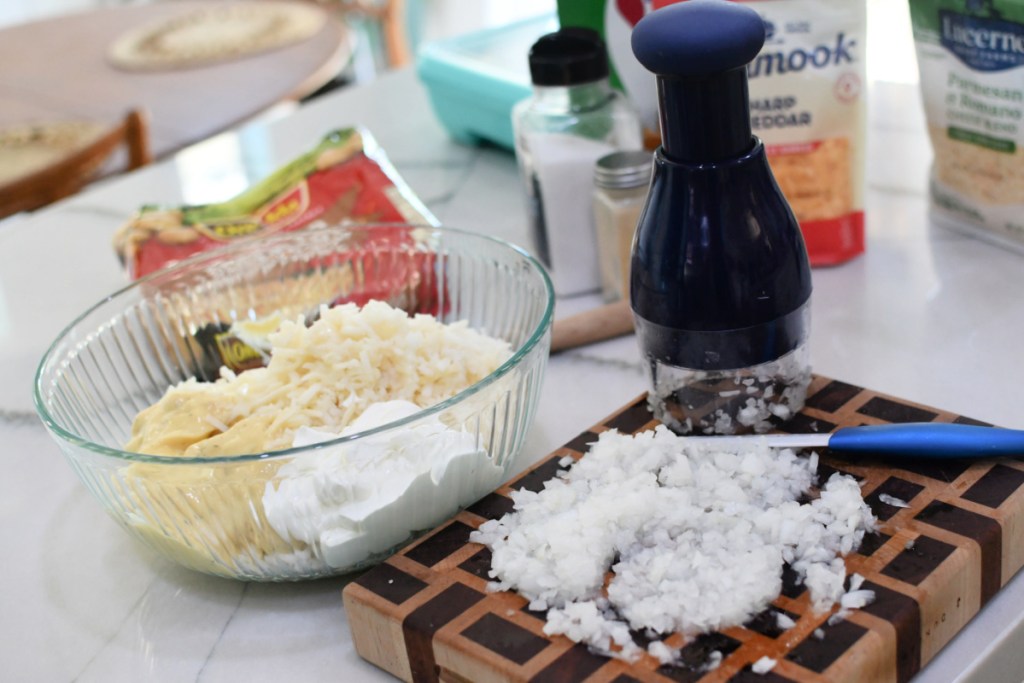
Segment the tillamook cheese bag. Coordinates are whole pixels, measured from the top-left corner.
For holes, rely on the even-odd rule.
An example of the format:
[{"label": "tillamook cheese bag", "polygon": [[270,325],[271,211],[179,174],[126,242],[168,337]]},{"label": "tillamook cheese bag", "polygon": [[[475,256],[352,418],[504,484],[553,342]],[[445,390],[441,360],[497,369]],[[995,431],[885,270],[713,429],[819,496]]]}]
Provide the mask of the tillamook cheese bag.
[{"label": "tillamook cheese bag", "polygon": [[866,8],[863,0],[750,0],[744,3],[758,11],[766,22],[767,43],[748,69],[753,132],[765,142],[773,173],[801,225],[812,265],[833,265],[847,260],[864,251],[864,218],[863,207],[866,112],[865,84],[866,48]]},{"label": "tillamook cheese bag", "polygon": [[[754,132],[765,142],[774,174],[800,222],[812,265],[838,264],[855,256],[864,250],[863,198],[866,107],[865,95],[866,37],[866,0],[737,0],[759,12],[766,24],[767,43],[748,70]],[[622,86],[649,129],[657,127],[657,99],[654,78],[634,59],[629,42],[630,30],[647,13],[679,0],[558,0],[561,25],[582,25],[602,30],[608,44],[614,82]]]},{"label": "tillamook cheese bag", "polygon": [[936,222],[1019,248],[1024,248],[1024,113],[1024,0],[909,0],[925,110],[934,151],[931,185],[932,215]]}]

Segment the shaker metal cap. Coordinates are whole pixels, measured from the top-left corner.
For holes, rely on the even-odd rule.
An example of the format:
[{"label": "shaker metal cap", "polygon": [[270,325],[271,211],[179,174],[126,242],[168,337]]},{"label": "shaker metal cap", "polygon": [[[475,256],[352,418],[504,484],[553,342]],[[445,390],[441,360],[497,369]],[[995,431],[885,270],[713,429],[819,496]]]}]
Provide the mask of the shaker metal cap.
[{"label": "shaker metal cap", "polygon": [[597,160],[594,173],[594,181],[597,186],[605,188],[631,188],[646,185],[650,180],[653,169],[653,154],[643,150],[611,152]]}]

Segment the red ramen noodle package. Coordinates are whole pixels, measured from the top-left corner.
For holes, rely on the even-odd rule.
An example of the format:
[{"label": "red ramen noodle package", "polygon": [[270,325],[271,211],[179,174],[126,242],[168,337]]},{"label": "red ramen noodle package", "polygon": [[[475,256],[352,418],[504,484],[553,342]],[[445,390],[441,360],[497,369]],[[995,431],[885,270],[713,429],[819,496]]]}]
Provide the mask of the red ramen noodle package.
[{"label": "red ramen noodle package", "polygon": [[437,221],[401,179],[368,132],[359,128],[345,128],[328,133],[315,148],[295,159],[241,194],[223,203],[173,207],[144,207],[118,230],[114,238],[114,248],[133,280],[200,252],[221,247],[237,240],[278,232],[347,224],[398,223],[437,225]]}]

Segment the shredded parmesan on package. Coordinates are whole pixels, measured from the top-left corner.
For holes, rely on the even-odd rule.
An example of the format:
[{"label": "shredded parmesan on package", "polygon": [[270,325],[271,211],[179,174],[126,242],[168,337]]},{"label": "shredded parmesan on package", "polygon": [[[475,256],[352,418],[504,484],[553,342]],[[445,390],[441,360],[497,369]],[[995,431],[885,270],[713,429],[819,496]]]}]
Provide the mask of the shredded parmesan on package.
[{"label": "shredded parmesan on package", "polygon": [[261,452],[290,447],[296,431],[305,426],[340,432],[370,405],[387,400],[407,400],[423,408],[447,399],[490,374],[512,354],[507,343],[470,329],[465,321],[446,325],[429,315],[412,316],[383,302],[371,301],[361,308],[351,303],[321,310],[319,319],[307,328],[302,320],[283,322],[279,330],[267,336],[273,349],[269,365],[237,374],[224,370],[218,382],[204,383],[191,379],[171,388],[160,401],[137,415],[126,450],[157,455],[216,456]]},{"label": "shredded parmesan on package", "polygon": [[910,7],[925,111],[934,154],[930,190],[933,218],[940,224],[1020,249],[1024,248],[1024,85],[1024,0],[993,0],[977,2],[953,2],[949,0],[910,0]]}]

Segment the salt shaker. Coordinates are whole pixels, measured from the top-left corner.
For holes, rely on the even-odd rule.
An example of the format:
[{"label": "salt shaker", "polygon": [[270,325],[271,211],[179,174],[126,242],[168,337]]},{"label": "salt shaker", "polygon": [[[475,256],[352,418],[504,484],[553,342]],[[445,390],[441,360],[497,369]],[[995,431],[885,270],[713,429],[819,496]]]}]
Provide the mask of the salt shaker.
[{"label": "salt shaker", "polygon": [[606,302],[612,302],[624,298],[628,288],[629,266],[632,243],[641,212],[645,204],[652,170],[653,158],[652,153],[642,150],[631,150],[611,153],[598,160],[594,172],[594,214],[599,266],[603,297]]},{"label": "salt shaker", "polygon": [[599,290],[600,282],[592,212],[592,172],[597,159],[616,150],[642,147],[642,132],[638,118],[623,95],[610,86],[606,46],[597,32],[581,28],[564,28],[539,38],[530,49],[529,60],[534,94],[515,106],[512,115],[517,157],[528,201],[533,245],[540,259],[549,268],[557,295],[569,295]]},{"label": "salt shaker", "polygon": [[657,76],[662,145],[656,152],[650,195],[639,225],[631,261],[630,299],[639,343],[650,381],[650,404],[656,417],[677,432],[721,433],[763,432],[801,410],[810,380],[808,340],[811,287],[810,267],[800,228],[768,165],[764,145],[751,131],[746,66],[757,55],[765,41],[764,21],[752,8],[723,0],[691,0],[656,10],[642,19],[632,31],[631,44],[640,63]]}]

